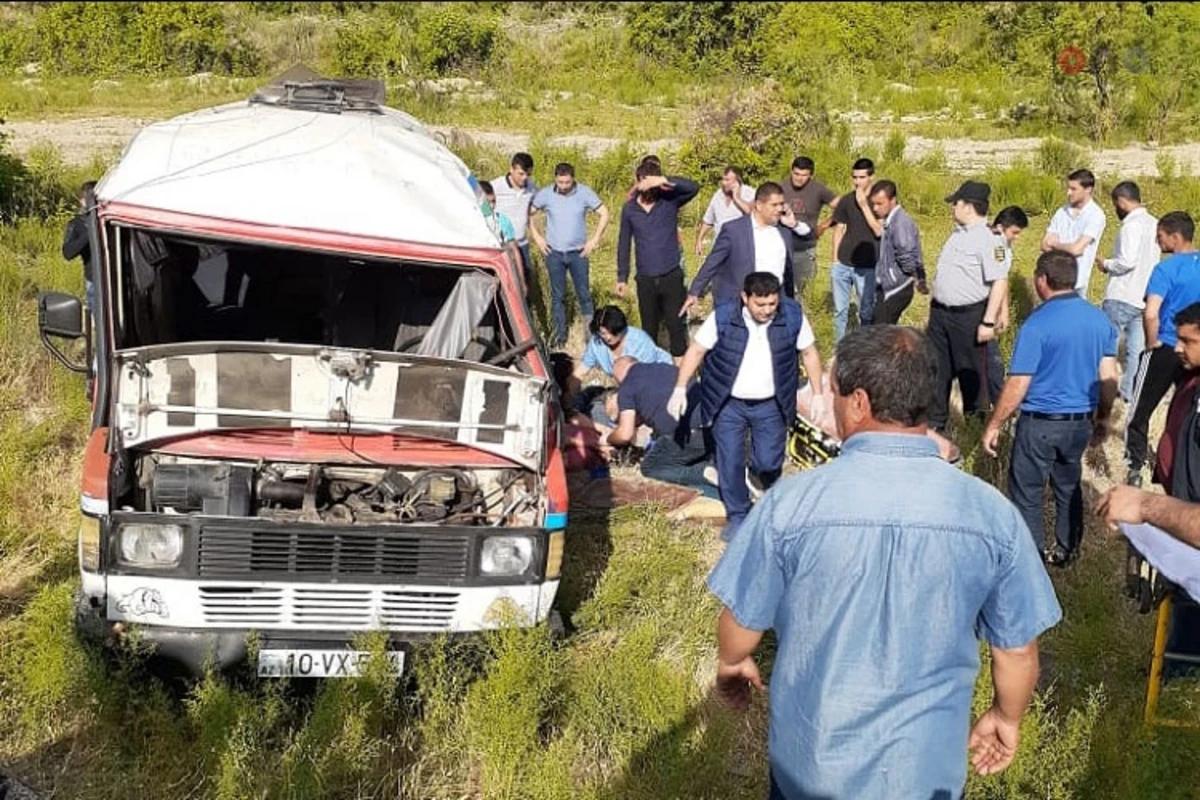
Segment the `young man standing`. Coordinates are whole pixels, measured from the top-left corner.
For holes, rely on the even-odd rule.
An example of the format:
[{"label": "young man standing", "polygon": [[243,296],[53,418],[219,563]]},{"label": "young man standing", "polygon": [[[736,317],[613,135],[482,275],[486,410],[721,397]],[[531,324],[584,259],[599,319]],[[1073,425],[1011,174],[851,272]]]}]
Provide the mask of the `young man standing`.
[{"label": "young man standing", "polygon": [[[590,319],[594,313],[589,282],[589,256],[596,248],[609,222],[609,210],[591,188],[576,182],[574,167],[564,162],[555,166],[555,183],[538,191],[531,203],[532,211],[545,211],[547,222],[545,237],[538,228],[532,215],[528,228],[531,236],[546,259],[546,267],[550,280],[554,338],[550,347],[560,347],[567,338],[566,313],[566,277],[569,271],[579,302],[581,315]],[[590,239],[587,234],[587,214],[590,210],[598,214],[599,224]]]},{"label": "young man standing", "polygon": [[713,195],[704,213],[698,229],[695,244],[695,256],[702,256],[704,240],[709,231],[713,231],[714,241],[725,223],[750,213],[753,207],[755,192],[754,188],[744,184],[740,169],[729,165],[724,171],[720,187]]},{"label": "young man standing", "polygon": [[1086,169],[1078,169],[1067,176],[1067,203],[1055,212],[1041,245],[1041,252],[1057,249],[1065,251],[1076,257],[1078,266],[1076,290],[1086,299],[1093,263],[1098,246],[1106,225],[1106,219],[1103,211],[1093,199],[1095,180],[1093,173]]},{"label": "young man standing", "polygon": [[68,223],[65,229],[61,251],[64,259],[69,261],[77,257],[81,259],[85,285],[85,300],[89,312],[95,315],[96,311],[95,306],[96,299],[94,279],[91,262],[90,240],[87,225],[87,194],[95,189],[96,182],[88,181],[81,185],[78,198],[78,212]]},{"label": "young man standing", "polygon": [[1138,359],[1145,348],[1144,328],[1142,320],[1146,290],[1151,274],[1161,259],[1161,253],[1157,243],[1157,220],[1141,203],[1140,189],[1135,182],[1123,181],[1112,189],[1112,200],[1116,214],[1121,223],[1111,259],[1096,258],[1096,269],[1109,276],[1101,308],[1124,337],[1126,354],[1120,386],[1120,396],[1127,405],[1131,402]]},{"label": "young man standing", "polygon": [[834,323],[835,341],[839,341],[846,332],[852,291],[857,293],[860,324],[867,325],[872,322],[875,297],[875,270],[878,253],[878,239],[882,233],[882,224],[874,215],[867,196],[874,172],[873,161],[861,157],[852,165],[851,176],[854,189],[837,200],[832,219],[835,224],[833,246],[836,260],[831,269],[831,279],[835,313]]},{"label": "young man standing", "polygon": [[1157,242],[1161,251],[1170,255],[1155,267],[1147,284],[1143,317],[1146,350],[1141,354],[1132,391],[1132,409],[1125,432],[1126,458],[1128,466],[1127,483],[1141,487],[1143,480],[1142,470],[1147,457],[1149,420],[1169,388],[1177,386],[1185,374],[1175,349],[1178,339],[1173,320],[1176,313],[1200,300],[1200,255],[1193,244],[1194,222],[1186,212],[1174,211],[1163,216],[1157,224]]},{"label": "young man standing", "polygon": [[[1010,294],[1007,286],[996,319],[996,336],[987,342],[985,352],[985,381],[990,403],[993,407],[998,402],[1005,379],[1005,369],[997,338],[1009,328],[1009,316]],[[1010,272],[1014,262],[1012,246],[1018,237],[1028,226],[1028,217],[1019,206],[1007,206],[998,213],[990,226],[995,236],[997,259],[1008,265]]]},{"label": "young man standing", "polygon": [[528,153],[518,152],[512,156],[509,171],[490,182],[495,192],[496,199],[493,203],[496,212],[507,217],[513,227],[513,238],[517,241],[522,257],[526,288],[530,286],[532,264],[530,254],[527,229],[531,202],[538,189],[532,175],[534,160]]},{"label": "young man standing", "polygon": [[623,205],[620,218],[617,258],[617,276],[616,293],[619,298],[625,298],[630,270],[631,244],[637,264],[637,296],[642,328],[657,342],[660,327],[666,325],[669,343],[669,351],[674,358],[681,358],[687,348],[686,323],[679,313],[686,296],[681,260],[682,256],[678,232],[679,210],[696,196],[700,188],[689,179],[678,176],[665,177],[656,163],[644,163],[637,168],[636,195]]},{"label": "young man standing", "polygon": [[889,180],[881,180],[870,187],[869,198],[873,213],[883,224],[883,233],[880,239],[879,256],[875,271],[876,293],[873,324],[896,324],[913,299],[914,289],[923,294],[928,293],[919,231],[914,221],[900,205],[896,184]]},{"label": "young man standing", "polygon": [[819,225],[819,216],[823,205],[835,210],[839,199],[835,192],[814,178],[815,164],[808,156],[799,156],[792,163],[790,173],[782,183],[785,202],[792,210],[796,220],[804,222],[811,230],[807,235],[793,234],[793,252],[795,287],[795,297],[802,297],[804,285],[816,274],[816,242],[831,223],[831,218]]},{"label": "young man standing", "polygon": [[798,350],[813,391],[813,414],[818,417],[824,402],[821,360],[810,325],[795,300],[782,296],[779,278],[770,272],[753,272],[745,278],[739,302],[721,302],[697,331],[684,357],[667,409],[678,420],[688,407],[687,386],[703,361],[705,370],[701,386],[701,423],[712,427],[721,499],[726,508],[727,523],[721,537],[729,542],[750,510],[751,500],[745,469],[747,432],[752,440],[751,465],[766,490],[781,476],[788,427],[796,412],[799,381],[795,354]]},{"label": "young man standing", "polygon": [[1018,332],[1008,380],[981,439],[986,452],[996,458],[1000,429],[1020,409],[1008,474],[1008,496],[1023,516],[1037,546],[1044,547],[1044,487],[1048,476],[1056,499],[1055,546],[1044,548],[1046,562],[1061,567],[1076,557],[1083,532],[1082,456],[1089,443],[1100,444],[1106,438],[1113,404],[1117,391],[1117,331],[1105,315],[1075,292],[1077,264],[1074,255],[1054,249],[1039,256],[1034,275],[1035,287],[1041,302]]}]

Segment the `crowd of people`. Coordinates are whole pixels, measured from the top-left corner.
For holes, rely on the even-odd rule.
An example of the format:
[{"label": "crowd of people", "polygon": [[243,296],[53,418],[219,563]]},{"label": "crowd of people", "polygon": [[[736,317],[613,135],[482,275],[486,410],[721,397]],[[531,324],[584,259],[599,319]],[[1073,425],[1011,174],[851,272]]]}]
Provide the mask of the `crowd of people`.
[{"label": "crowd of people", "polygon": [[[1200,405],[1200,263],[1191,216],[1180,210],[1153,217],[1130,180],[1111,188],[1112,209],[1120,225],[1110,258],[1097,254],[1109,217],[1094,197],[1096,177],[1084,168],[1065,176],[1066,200],[1047,225],[1032,274],[1038,305],[1018,329],[1007,367],[996,339],[1009,328],[1014,242],[1031,223],[1023,209],[1010,205],[991,216],[989,184],[967,180],[945,200],[954,225],[928,276],[919,227],[904,208],[896,181],[877,178],[870,158],[852,163],[849,191],[839,195],[816,179],[814,160],[801,155],[781,181],[747,187],[738,167],[726,168],[697,228],[693,253],[702,261],[686,280],[679,210],[701,191],[694,180],[664,173],[658,158],[643,159],[620,212],[616,296],[623,299],[634,276],[641,331],[615,305],[592,311],[587,261],[610,218],[602,202],[561,163],[554,184],[502,209],[538,246],[550,281],[555,347],[565,343],[565,274],[570,271],[591,336],[568,386],[568,407],[607,427],[607,444],[620,447],[638,440],[639,425],[650,429],[643,473],[720,497],[727,518],[721,536],[728,544],[708,583],[720,601],[718,691],[736,707],[749,703],[750,687],[764,688],[753,655],[764,631],[774,628],[778,640],[770,697],[771,797],[958,797],[970,762],[982,774],[1003,770],[1016,753],[1019,726],[1038,678],[1037,638],[1062,617],[1046,567],[1066,568],[1078,557],[1084,529],[1083,455],[1112,435],[1118,399],[1124,407],[1125,482],[1105,495],[1095,509],[1111,523],[1149,521],[1200,547]],[[958,386],[963,417],[980,421],[983,451],[998,457],[1001,433],[1016,418],[1005,494],[956,468],[960,450],[949,440],[953,384]],[[830,419],[843,448],[831,464],[781,480],[788,426],[799,407],[810,420]],[[816,243],[831,227],[835,358],[823,366],[801,298],[818,271]],[[995,700],[969,730],[967,725],[978,662],[977,635],[990,645]],[[1174,394],[1152,476],[1169,497],[1143,490],[1150,417],[1172,387]],[[899,323],[918,295],[930,298],[923,332]],[[617,384],[609,401],[583,385],[593,368]],[[1042,497],[1048,482],[1054,496],[1053,539],[1045,543]],[[519,153],[503,182],[521,187],[533,163]],[[689,337],[686,323],[706,293],[714,308]],[[1094,269],[1107,276],[1099,307],[1086,297]],[[1185,608],[1171,636],[1182,640],[1197,623]],[[586,235],[588,211],[600,217],[592,237]]]}]

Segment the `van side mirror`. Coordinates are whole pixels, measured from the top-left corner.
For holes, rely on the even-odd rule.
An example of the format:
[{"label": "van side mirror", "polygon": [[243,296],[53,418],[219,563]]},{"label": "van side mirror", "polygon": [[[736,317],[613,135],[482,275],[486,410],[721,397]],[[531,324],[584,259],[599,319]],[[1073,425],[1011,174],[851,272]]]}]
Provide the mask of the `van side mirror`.
[{"label": "van side mirror", "polygon": [[55,345],[50,342],[49,337],[55,337],[74,340],[84,336],[82,305],[79,299],[75,296],[59,292],[44,292],[39,295],[39,332],[42,343],[53,356],[62,364],[73,371],[82,373],[87,371],[87,365],[78,365],[66,357]]}]

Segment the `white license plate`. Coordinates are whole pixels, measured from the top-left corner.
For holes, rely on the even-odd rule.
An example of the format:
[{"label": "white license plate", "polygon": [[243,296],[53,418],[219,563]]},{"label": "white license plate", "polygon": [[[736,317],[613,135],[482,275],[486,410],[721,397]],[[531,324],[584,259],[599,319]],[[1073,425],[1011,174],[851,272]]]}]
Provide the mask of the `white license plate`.
[{"label": "white license plate", "polygon": [[[272,649],[259,651],[257,672],[259,677],[296,677],[329,678],[352,677],[359,675],[361,665],[365,663],[370,654],[366,652],[335,649],[329,650],[299,649]],[[394,675],[402,674],[405,653],[401,651],[388,651],[387,655]]]}]

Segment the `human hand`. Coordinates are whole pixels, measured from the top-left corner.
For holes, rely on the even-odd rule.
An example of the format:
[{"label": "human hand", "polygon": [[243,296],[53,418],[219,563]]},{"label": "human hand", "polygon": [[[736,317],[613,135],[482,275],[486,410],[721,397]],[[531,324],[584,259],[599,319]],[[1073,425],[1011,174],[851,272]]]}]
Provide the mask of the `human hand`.
[{"label": "human hand", "polygon": [[691,308],[692,308],[698,303],[698,297],[694,295],[688,295],[687,297],[681,306],[678,316],[682,317],[687,316]]},{"label": "human hand", "polygon": [[696,256],[702,256],[703,252],[703,240],[697,240],[696,242],[694,251]]},{"label": "human hand", "polygon": [[997,333],[1001,333],[1007,329],[1010,321],[1009,312],[1007,307],[1002,307],[998,313],[995,325],[995,330]]},{"label": "human hand", "polygon": [[543,239],[534,240],[539,250],[543,256],[548,256],[550,252],[550,249],[547,242]]},{"label": "human hand", "polygon": [[1109,526],[1115,529],[1120,522],[1131,524],[1140,524],[1144,522],[1143,509],[1143,500],[1152,493],[1124,484],[1114,486],[1101,496],[1097,502],[1095,513],[1104,519]]},{"label": "human hand", "polygon": [[809,412],[811,421],[818,422],[824,415],[826,408],[826,399],[824,394],[817,394],[813,393],[810,403]]},{"label": "human hand", "polygon": [[970,734],[968,745],[971,763],[977,774],[986,775],[998,773],[1009,766],[1017,750],[1019,742],[1019,720],[1013,721],[1005,717],[999,709],[993,706],[976,722]]},{"label": "human hand", "polygon": [[677,421],[681,418],[686,411],[688,404],[686,387],[676,386],[673,390],[667,404],[666,409],[669,415]]},{"label": "human hand", "polygon": [[730,707],[742,712],[749,707],[751,695],[751,686],[761,691],[765,689],[753,657],[748,657],[735,664],[729,664],[718,662],[716,682],[716,690],[719,697]]},{"label": "human hand", "polygon": [[585,258],[589,257],[599,244],[594,237],[587,241],[581,251],[581,256]]},{"label": "human hand", "polygon": [[635,184],[635,189],[639,192],[644,192],[654,188],[673,188],[673,186],[665,176],[645,176]]},{"label": "human hand", "polygon": [[1094,420],[1092,435],[1089,445],[1093,447],[1102,445],[1109,435],[1111,431],[1111,421],[1107,418]]},{"label": "human hand", "polygon": [[916,288],[917,292],[923,295],[929,295],[929,289],[926,280],[918,280],[916,284]]},{"label": "human hand", "polygon": [[980,324],[977,329],[977,341],[979,344],[983,344],[995,338],[995,326],[990,327]]},{"label": "human hand", "polygon": [[1000,432],[1000,426],[989,423],[985,428],[981,441],[984,450],[991,458],[998,458],[998,444]]},{"label": "human hand", "polygon": [[615,289],[617,297],[621,299],[625,298],[627,291],[627,283],[623,281],[619,281],[616,285]]},{"label": "human hand", "polygon": [[780,222],[785,226],[789,228],[794,228],[796,225],[796,218],[794,210],[790,205],[786,205],[781,215]]}]

